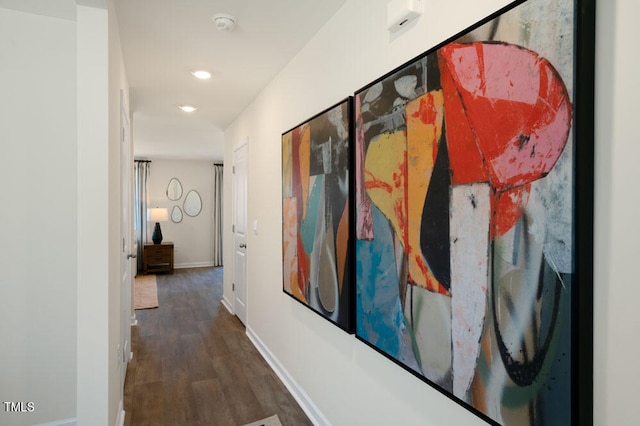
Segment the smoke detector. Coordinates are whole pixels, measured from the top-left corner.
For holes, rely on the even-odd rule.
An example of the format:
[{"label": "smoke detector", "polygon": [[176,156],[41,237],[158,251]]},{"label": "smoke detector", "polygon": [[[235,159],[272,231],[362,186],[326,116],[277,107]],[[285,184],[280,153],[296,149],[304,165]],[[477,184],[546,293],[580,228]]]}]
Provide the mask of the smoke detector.
[{"label": "smoke detector", "polygon": [[224,14],[220,13],[222,14],[217,14],[212,17],[212,21],[213,20],[217,29],[223,31],[231,31],[235,28],[236,24],[236,20],[234,16],[228,14]]}]

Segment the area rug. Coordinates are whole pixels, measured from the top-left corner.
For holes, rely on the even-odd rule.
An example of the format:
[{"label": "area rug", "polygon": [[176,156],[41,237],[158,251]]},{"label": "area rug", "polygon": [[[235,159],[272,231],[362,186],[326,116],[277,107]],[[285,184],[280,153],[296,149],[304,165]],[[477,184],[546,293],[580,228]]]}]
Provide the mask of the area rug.
[{"label": "area rug", "polygon": [[141,276],[136,276],[134,284],[134,309],[144,309],[157,308],[158,306],[157,288],[156,275],[139,275]]},{"label": "area rug", "polygon": [[267,418],[263,419],[246,425],[244,426],[282,426],[282,425],[277,414]]}]

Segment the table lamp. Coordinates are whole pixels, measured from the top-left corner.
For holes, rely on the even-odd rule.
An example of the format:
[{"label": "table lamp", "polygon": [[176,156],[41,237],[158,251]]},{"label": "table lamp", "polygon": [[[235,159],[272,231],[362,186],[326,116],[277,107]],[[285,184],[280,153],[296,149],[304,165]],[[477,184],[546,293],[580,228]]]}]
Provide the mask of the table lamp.
[{"label": "table lamp", "polygon": [[156,222],[152,236],[152,240],[154,244],[160,244],[162,241],[162,234],[159,222],[168,221],[168,208],[159,208],[157,207],[148,209],[147,216],[147,220]]}]

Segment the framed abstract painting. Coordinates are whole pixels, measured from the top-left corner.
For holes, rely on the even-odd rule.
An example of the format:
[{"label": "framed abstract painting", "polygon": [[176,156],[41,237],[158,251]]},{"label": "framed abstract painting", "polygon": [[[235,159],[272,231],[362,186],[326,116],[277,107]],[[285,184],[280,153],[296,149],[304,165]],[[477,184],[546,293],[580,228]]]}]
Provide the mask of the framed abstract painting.
[{"label": "framed abstract painting", "polygon": [[282,154],[283,196],[282,200],[283,222],[283,288],[284,292],[351,334],[354,327],[352,263],[352,240],[350,236],[352,205],[350,176],[352,125],[352,98],[349,97],[283,134],[282,139]]},{"label": "framed abstract painting", "polygon": [[556,0],[528,0],[514,3],[354,93],[355,145],[355,264],[356,337],[490,423],[504,425],[592,425],[592,387],[593,111],[594,38],[595,6],[592,1]]}]

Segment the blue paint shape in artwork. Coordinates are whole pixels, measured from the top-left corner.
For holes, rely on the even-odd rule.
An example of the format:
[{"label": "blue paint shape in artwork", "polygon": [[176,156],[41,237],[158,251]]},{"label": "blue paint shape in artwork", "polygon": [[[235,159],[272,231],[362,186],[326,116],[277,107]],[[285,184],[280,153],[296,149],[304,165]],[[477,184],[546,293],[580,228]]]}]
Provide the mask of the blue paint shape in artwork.
[{"label": "blue paint shape in artwork", "polygon": [[356,266],[356,297],[357,333],[360,337],[374,345],[381,350],[412,368],[418,370],[418,365],[413,354],[399,295],[397,270],[395,260],[393,237],[388,221],[374,205],[372,211],[373,219],[374,239],[370,241],[358,240],[356,244],[357,257]]},{"label": "blue paint shape in artwork", "polygon": [[300,230],[305,252],[308,254],[312,252],[315,237],[319,208],[322,196],[322,190],[324,186],[324,175],[317,175],[314,180],[314,184],[309,194],[309,198],[307,202],[307,209],[306,216],[301,225]]}]

